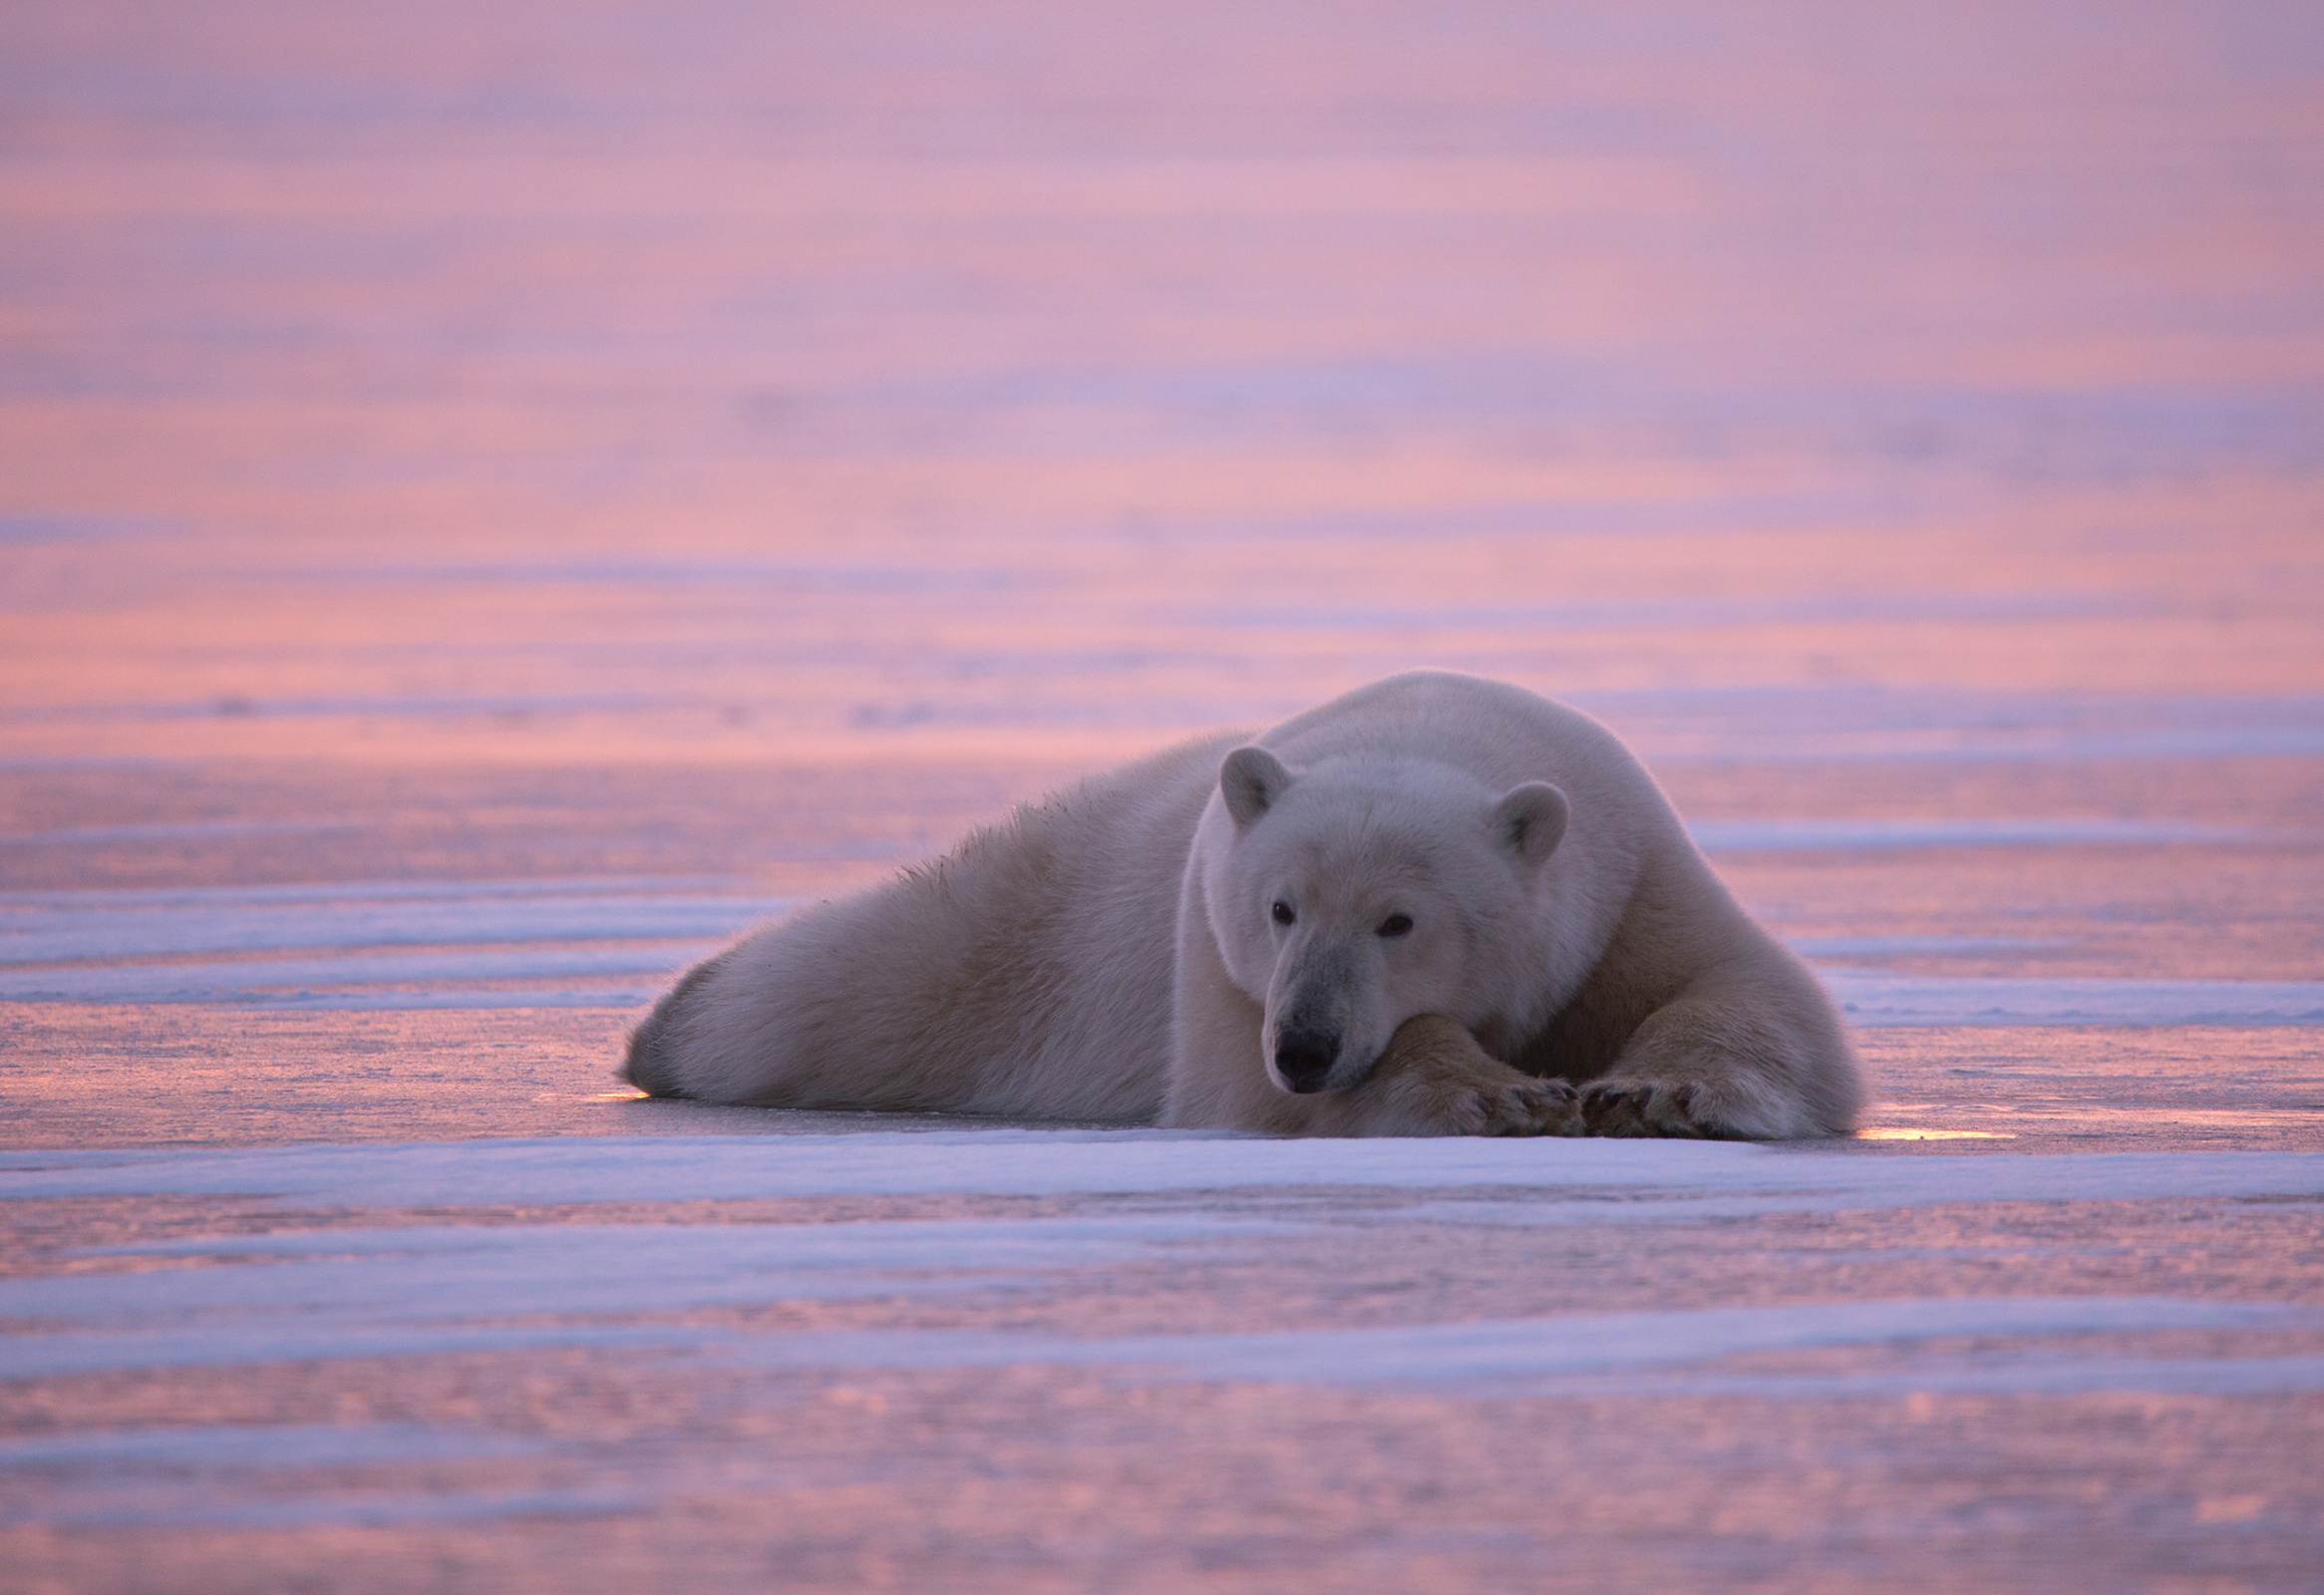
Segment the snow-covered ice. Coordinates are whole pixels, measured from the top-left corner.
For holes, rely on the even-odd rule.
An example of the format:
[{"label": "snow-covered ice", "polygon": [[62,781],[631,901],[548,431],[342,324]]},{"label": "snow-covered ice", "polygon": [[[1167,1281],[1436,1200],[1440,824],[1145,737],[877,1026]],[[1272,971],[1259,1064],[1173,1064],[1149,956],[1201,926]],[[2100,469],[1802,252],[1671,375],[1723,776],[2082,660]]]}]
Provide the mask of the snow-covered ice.
[{"label": "snow-covered ice", "polygon": [[1729,1211],[1859,1210],[1947,1201],[2053,1201],[2324,1196],[2324,1152],[2093,1153],[1971,1159],[1876,1160],[1735,1143],[1541,1139],[1284,1140],[1172,1130],[1048,1130],[1001,1127],[767,1137],[605,1137],[188,1150],[145,1149],[0,1151],[0,1198],[245,1194],[288,1207],[395,1207],[959,1194],[1037,1196],[1339,1188],[1530,1190],[1547,1213],[1568,1202],[1654,1198],[1653,1211],[1696,1215],[1702,1202],[1730,1203]]},{"label": "snow-covered ice", "polygon": [[[0,255],[0,1583],[52,1590],[943,1590],[949,1595],[1792,1588],[2309,1591],[2324,1560],[2324,652],[2319,13],[2267,0],[1831,13],[1792,4],[1048,7],[153,7],[92,0],[7,14]],[[1328,1143],[633,1101],[612,1076],[627,1029],[677,969],[753,924],[869,883],[1086,773],[1423,664],[1521,682],[1596,715],[1644,759],[1740,900],[1814,965],[1853,1019],[1870,1076],[1869,1138],[1816,1147],[1560,1142]]]}]

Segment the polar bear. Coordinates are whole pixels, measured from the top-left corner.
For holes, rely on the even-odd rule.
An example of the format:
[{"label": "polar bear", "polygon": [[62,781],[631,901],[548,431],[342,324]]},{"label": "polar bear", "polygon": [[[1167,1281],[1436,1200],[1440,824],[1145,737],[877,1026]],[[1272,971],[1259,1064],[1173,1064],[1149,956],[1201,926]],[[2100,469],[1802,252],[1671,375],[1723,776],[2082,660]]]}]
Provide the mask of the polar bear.
[{"label": "polar bear", "polygon": [[887,882],[758,931],[685,974],[632,1036],[624,1076],[651,1095],[801,1108],[898,1110],[1232,1128],[1281,1134],[1598,1133],[1778,1138],[1847,1133],[1860,1102],[1857,1068],[1838,1016],[1813,975],[1742,910],[1709,867],[1652,779],[1611,733],[1580,713],[1515,687],[1450,673],[1420,671],[1367,686],[1262,734],[1197,739],[1065,791]]}]

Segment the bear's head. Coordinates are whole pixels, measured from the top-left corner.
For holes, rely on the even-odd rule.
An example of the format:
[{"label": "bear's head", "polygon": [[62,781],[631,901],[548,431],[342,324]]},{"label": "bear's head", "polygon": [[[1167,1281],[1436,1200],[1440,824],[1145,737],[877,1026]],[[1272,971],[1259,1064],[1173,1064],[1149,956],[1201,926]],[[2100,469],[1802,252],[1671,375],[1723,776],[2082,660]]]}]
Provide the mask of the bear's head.
[{"label": "bear's head", "polygon": [[1565,834],[1569,806],[1562,791],[1541,782],[1498,793],[1449,765],[1405,759],[1338,759],[1293,772],[1265,748],[1235,749],[1222,764],[1218,787],[1232,838],[1203,857],[1202,886],[1212,934],[1231,980],[1264,1008],[1261,1048],[1270,1077],[1280,1089],[1301,1094],[1350,1088],[1368,1077],[1400,1023],[1422,1013],[1445,1013],[1474,1025],[1500,1011],[1530,961],[1543,867]]}]

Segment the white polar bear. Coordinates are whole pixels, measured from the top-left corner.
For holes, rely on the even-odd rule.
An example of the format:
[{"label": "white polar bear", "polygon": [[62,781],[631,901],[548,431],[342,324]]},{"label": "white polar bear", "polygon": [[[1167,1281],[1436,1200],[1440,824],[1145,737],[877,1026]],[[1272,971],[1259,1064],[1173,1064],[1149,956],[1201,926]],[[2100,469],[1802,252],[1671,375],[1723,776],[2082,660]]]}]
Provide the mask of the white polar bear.
[{"label": "white polar bear", "polygon": [[1519,689],[1452,673],[1420,672],[1377,682],[1258,737],[1214,737],[1169,750],[1062,793],[882,885],[759,931],[684,975],[632,1037],[624,1075],[649,1094],[786,1107],[902,1110],[1226,1127],[1291,1134],[1621,1133],[1777,1138],[1847,1133],[1860,1102],[1857,1069],[1837,1014],[1810,972],[1746,915],[1713,873],[1651,778],[1610,733],[1583,715]]}]

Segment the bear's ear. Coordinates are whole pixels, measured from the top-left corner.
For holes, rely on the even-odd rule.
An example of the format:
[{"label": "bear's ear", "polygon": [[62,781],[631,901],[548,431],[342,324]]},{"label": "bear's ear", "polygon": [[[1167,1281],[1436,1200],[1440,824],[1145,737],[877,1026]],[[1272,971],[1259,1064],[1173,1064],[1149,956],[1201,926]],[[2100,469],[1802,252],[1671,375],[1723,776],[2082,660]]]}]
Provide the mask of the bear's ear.
[{"label": "bear's ear", "polygon": [[1519,785],[1500,798],[1492,814],[1493,833],[1497,843],[1512,853],[1520,864],[1528,868],[1538,867],[1553,853],[1565,833],[1570,809],[1565,795],[1556,787],[1538,782]]},{"label": "bear's ear", "polygon": [[1218,785],[1237,829],[1247,828],[1266,812],[1292,781],[1291,773],[1275,756],[1260,747],[1248,746],[1230,752],[1221,766]]}]

